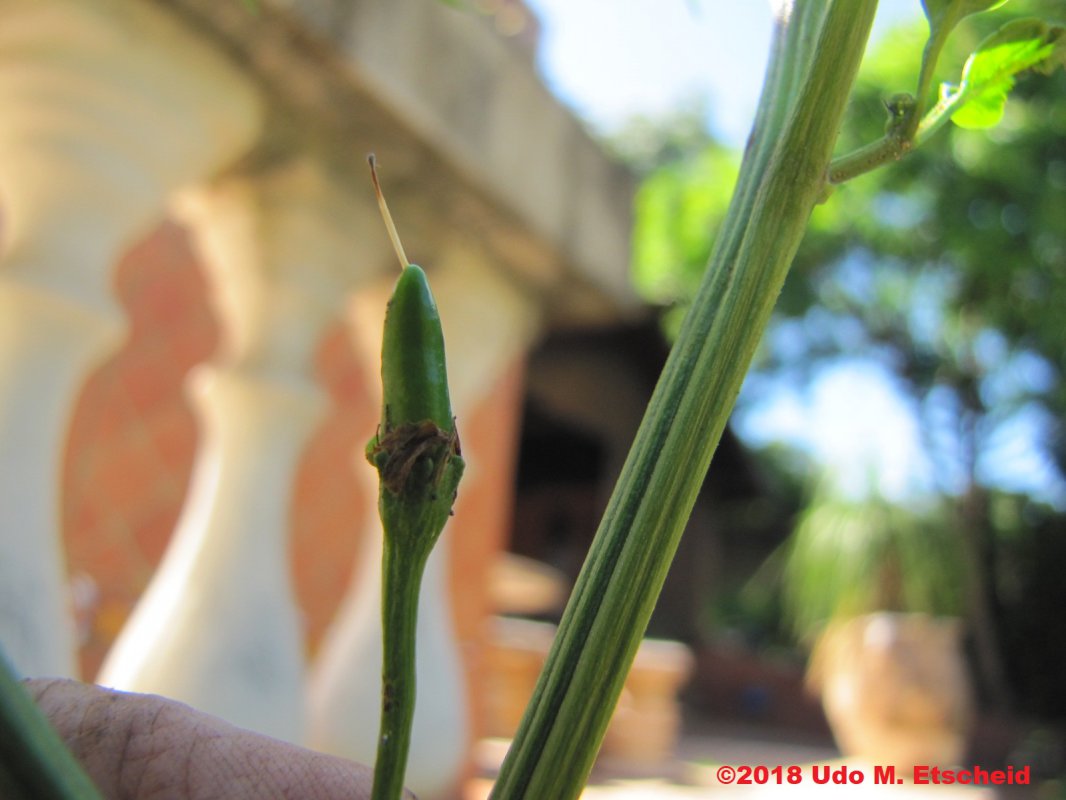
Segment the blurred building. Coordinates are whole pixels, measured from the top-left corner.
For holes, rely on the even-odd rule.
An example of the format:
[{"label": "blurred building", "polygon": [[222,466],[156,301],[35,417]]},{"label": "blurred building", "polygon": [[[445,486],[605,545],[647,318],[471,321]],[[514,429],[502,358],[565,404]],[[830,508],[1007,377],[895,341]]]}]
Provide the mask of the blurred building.
[{"label": "blurred building", "polygon": [[[373,199],[365,158],[373,150],[407,252],[430,276],[444,322],[455,410],[468,465],[454,517],[428,570],[421,621],[420,704],[412,763],[424,768],[421,796],[444,795],[468,762],[469,742],[488,728],[485,688],[496,612],[514,610],[550,617],[580,564],[667,351],[628,280],[632,176],[609,158],[541,84],[534,65],[538,23],[519,0],[458,4],[427,0],[10,0],[0,7],[0,596],[0,644],[21,673],[70,675],[173,696],[256,729],[367,760],[376,732],[378,613],[376,479],[362,452],[379,419],[378,355],[385,302],[398,268]],[[687,535],[650,630],[657,636],[697,642],[708,589],[724,563],[752,567],[775,541],[735,535],[730,509],[760,492],[760,480],[728,433]],[[540,573],[500,567],[507,550],[549,565],[545,599],[530,599]],[[667,650],[674,672],[662,691],[672,693],[688,661]]]},{"label": "blurred building", "polygon": [[[608,158],[541,84],[534,67],[537,21],[515,0],[454,6],[435,0],[12,0],[0,6],[0,375],[0,643],[21,673],[75,675],[177,697],[273,735],[319,743],[348,734],[320,717],[342,717],[359,698],[344,694],[373,654],[357,642],[375,625],[375,481],[361,454],[379,416],[378,353],[384,304],[397,268],[374,202],[364,159],[373,151],[408,254],[428,270],[445,324],[454,403],[469,466],[455,514],[426,582],[427,656],[434,663],[424,715],[460,715],[439,758],[453,758],[476,733],[491,601],[489,577],[511,534],[516,464],[530,353],[548,333],[629,324],[643,316],[627,280],[632,178]],[[631,417],[633,400],[621,396],[603,417]]]}]

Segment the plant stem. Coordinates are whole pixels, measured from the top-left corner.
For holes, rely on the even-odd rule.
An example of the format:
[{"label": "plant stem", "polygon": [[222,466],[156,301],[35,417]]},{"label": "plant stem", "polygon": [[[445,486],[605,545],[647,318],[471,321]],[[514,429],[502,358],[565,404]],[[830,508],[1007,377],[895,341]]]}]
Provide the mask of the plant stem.
[{"label": "plant stem", "polygon": [[883,138],[833,160],[829,168],[829,183],[841,184],[873,170],[889,162],[898,160],[921,145],[949,121],[952,115],[969,97],[963,89],[937,102],[919,121],[917,106],[907,125],[886,134]]},{"label": "plant stem", "polygon": [[381,717],[372,796],[374,800],[392,800],[402,795],[416,699],[415,669],[416,663],[416,634],[419,590],[428,552],[412,552],[411,548],[397,545],[386,537],[382,566],[383,652]]},{"label": "plant stem", "polygon": [[889,134],[881,139],[864,146],[833,161],[829,168],[829,182],[833,184],[841,184],[873,170],[889,162],[899,160],[915,146],[913,140],[897,134]]},{"label": "plant stem", "polygon": [[933,86],[935,69],[949,34],[958,20],[954,20],[947,24],[931,25],[930,36],[923,50],[922,58],[915,98],[917,103],[917,111],[907,133],[909,137],[913,136],[917,127],[917,121],[923,116],[928,105]]},{"label": "plant stem", "polygon": [[[456,434],[445,435],[430,422],[419,425],[402,425],[373,438],[367,455],[380,472],[379,511],[383,529],[382,584],[383,656],[381,716],[372,800],[398,800],[402,794],[415,707],[416,679],[416,636],[418,603],[421,581],[427,560],[449,517],[465,463],[459,454]],[[427,423],[434,435],[425,437]]]},{"label": "plant stem", "polygon": [[0,795],[9,800],[102,800],[101,795],[50,723],[18,681],[6,659],[0,652]]},{"label": "plant stem", "polygon": [[572,595],[538,685],[491,795],[498,800],[576,798],[585,782],[713,454],[815,203],[821,198],[830,155],[876,7],[875,0],[796,2],[790,20],[780,20],[755,129],[749,142],[736,191],[704,279],[661,376]]}]

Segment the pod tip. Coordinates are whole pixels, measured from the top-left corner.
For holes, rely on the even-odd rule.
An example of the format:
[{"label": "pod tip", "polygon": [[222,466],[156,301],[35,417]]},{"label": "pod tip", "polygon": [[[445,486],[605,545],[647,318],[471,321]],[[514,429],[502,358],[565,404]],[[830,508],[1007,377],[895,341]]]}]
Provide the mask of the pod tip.
[{"label": "pod tip", "polygon": [[376,168],[376,158],[374,153],[369,153],[367,158],[377,202],[391,242],[401,265],[401,270],[405,269],[409,263],[404,250],[380,186]]}]

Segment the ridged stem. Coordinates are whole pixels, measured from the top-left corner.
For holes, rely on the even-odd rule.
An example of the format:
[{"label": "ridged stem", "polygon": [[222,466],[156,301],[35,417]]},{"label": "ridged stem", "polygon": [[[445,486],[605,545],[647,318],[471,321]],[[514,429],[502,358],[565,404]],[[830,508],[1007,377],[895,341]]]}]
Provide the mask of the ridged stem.
[{"label": "ridged stem", "polygon": [[876,10],[876,0],[797,1],[789,18],[779,20],[765,89],[734,197],[698,293],[661,376],[572,595],[544,669],[491,796],[497,800],[566,800],[580,795],[708,467],[813,208],[825,192],[825,176],[843,112]]}]

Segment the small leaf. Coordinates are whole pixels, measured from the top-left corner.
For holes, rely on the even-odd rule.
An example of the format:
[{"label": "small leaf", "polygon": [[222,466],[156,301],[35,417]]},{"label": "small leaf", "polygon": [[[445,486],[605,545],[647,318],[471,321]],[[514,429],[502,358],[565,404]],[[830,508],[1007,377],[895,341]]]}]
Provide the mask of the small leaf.
[{"label": "small leaf", "polygon": [[964,66],[961,85],[954,93],[964,93],[964,104],[951,116],[954,123],[965,128],[985,128],[993,126],[1002,118],[1007,97],[1019,74],[1029,70],[1037,70],[1048,73],[1066,62],[1066,28],[1050,25],[1038,19],[1029,18],[1010,22],[985,40],[970,57]]},{"label": "small leaf", "polygon": [[966,16],[995,9],[1005,4],[1009,0],[922,0],[923,9],[927,17],[932,32],[937,33],[941,28],[944,35]]}]

